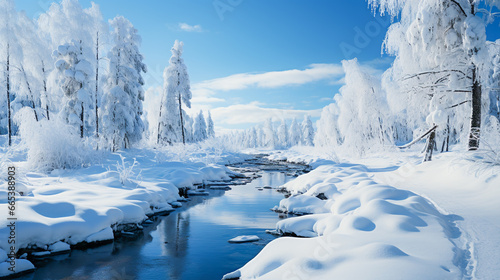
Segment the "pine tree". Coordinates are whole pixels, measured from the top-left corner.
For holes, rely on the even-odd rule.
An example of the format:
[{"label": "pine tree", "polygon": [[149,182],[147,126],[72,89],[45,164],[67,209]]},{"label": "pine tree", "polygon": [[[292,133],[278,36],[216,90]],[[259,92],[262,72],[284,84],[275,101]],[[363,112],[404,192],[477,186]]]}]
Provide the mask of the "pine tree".
[{"label": "pine tree", "polygon": [[207,128],[204,116],[203,117],[203,113],[200,109],[200,111],[196,118],[194,122],[193,128],[194,134],[194,141],[196,142],[200,142],[206,140],[208,137],[207,132]]},{"label": "pine tree", "polygon": [[256,129],[254,128],[256,127],[252,127],[248,132],[248,139],[246,145],[246,147],[251,148],[256,148],[257,146],[257,138],[258,138]]},{"label": "pine tree", "polygon": [[112,33],[113,37],[113,46],[108,54],[109,62],[106,90],[103,97],[103,105],[104,111],[101,122],[103,129],[102,134],[113,151],[123,148],[129,148],[132,144],[141,140],[144,129],[145,129],[141,117],[143,113],[142,103],[144,100],[144,91],[142,87],[145,84],[141,74],[147,72],[146,65],[142,62],[143,57],[139,50],[139,46],[141,39],[137,31],[129,21],[123,17],[119,16],[113,19],[110,24],[113,29]]},{"label": "pine tree", "polygon": [[274,148],[276,147],[276,135],[273,127],[273,123],[271,118],[269,118],[265,121],[263,129],[263,146]]},{"label": "pine tree", "polygon": [[91,65],[85,58],[84,47],[81,41],[73,41],[72,43],[59,46],[56,52],[58,59],[56,63],[56,68],[59,73],[59,83],[64,94],[65,98],[65,104],[60,114],[68,124],[79,127],[80,133],[80,137],[83,138],[85,133],[86,121],[88,121],[89,111],[92,107],[91,94],[91,81],[92,69]]},{"label": "pine tree", "polygon": [[194,124],[195,120],[190,116],[184,112],[183,115],[184,127],[184,131],[185,139],[186,143],[191,143],[196,142],[194,136],[195,138],[194,131]]},{"label": "pine tree", "polygon": [[314,129],[309,115],[306,115],[303,122],[302,123],[302,129],[303,133],[302,140],[302,144],[307,146],[311,146],[313,145],[314,135]]},{"label": "pine tree", "polygon": [[212,138],[215,137],[214,124],[214,123],[211,116],[211,112],[209,111],[208,110],[207,125],[207,134],[208,138]]},{"label": "pine tree", "polygon": [[290,126],[289,133],[290,133],[289,138],[290,146],[294,146],[300,144],[302,136],[302,131],[301,126],[298,125],[296,118],[294,118]]},{"label": "pine tree", "polygon": [[285,120],[283,119],[279,127],[278,126],[277,136],[279,145],[281,148],[285,148],[289,147],[288,127]]},{"label": "pine tree", "polygon": [[185,125],[185,119],[186,114],[182,108],[182,103],[190,109],[192,95],[190,89],[190,83],[187,69],[181,56],[183,52],[183,43],[176,40],[171,50],[172,54],[169,62],[170,64],[164,71],[163,75],[164,81],[164,87],[162,100],[160,106],[160,113],[158,127],[158,136],[157,143],[162,144],[172,144],[181,141],[186,144]]}]

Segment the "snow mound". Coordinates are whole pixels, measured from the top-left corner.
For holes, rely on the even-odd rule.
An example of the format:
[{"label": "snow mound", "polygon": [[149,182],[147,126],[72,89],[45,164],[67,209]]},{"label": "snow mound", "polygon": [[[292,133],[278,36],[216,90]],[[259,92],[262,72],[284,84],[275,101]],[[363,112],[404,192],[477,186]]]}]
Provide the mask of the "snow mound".
[{"label": "snow mound", "polygon": [[1,262],[0,265],[0,277],[5,277],[10,275],[15,274],[21,273],[33,270],[36,268],[34,266],[30,261],[22,259],[17,259],[15,265],[15,272],[10,271],[9,269],[11,266],[11,264],[7,262]]}]

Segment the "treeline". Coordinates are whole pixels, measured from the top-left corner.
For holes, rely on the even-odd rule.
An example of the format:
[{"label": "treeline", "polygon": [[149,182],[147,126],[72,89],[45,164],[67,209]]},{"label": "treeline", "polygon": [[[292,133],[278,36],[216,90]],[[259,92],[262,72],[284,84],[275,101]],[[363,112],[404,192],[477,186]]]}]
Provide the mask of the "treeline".
[{"label": "treeline", "polygon": [[281,122],[273,122],[272,118],[268,118],[264,123],[243,131],[234,132],[224,136],[225,140],[235,146],[246,148],[258,148],[285,149],[290,147],[299,145],[306,146],[313,146],[315,133],[312,121],[309,115],[306,115],[301,123],[300,123],[294,118],[289,125],[285,119],[282,119]]}]

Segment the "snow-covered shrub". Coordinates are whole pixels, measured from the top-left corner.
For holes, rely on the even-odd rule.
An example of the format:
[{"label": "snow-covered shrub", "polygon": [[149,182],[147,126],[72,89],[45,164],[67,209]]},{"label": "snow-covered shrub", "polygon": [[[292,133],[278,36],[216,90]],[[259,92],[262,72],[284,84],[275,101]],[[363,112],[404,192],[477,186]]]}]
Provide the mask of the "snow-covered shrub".
[{"label": "snow-covered shrub", "polygon": [[27,150],[27,161],[30,167],[43,171],[48,171],[56,169],[63,169],[80,167],[86,164],[90,158],[91,149],[85,145],[80,137],[76,128],[67,124],[62,120],[58,118],[54,118],[50,120],[44,119],[37,122],[34,117],[33,109],[25,107],[15,115],[14,120],[18,125],[21,139]]},{"label": "snow-covered shrub", "polygon": [[125,160],[125,157],[120,154],[119,155],[121,160],[116,162],[118,163],[115,166],[118,174],[119,174],[120,183],[124,186],[134,177],[139,178],[140,176],[140,171],[137,175],[134,171],[134,169],[138,163],[135,157],[133,163],[128,165]]}]

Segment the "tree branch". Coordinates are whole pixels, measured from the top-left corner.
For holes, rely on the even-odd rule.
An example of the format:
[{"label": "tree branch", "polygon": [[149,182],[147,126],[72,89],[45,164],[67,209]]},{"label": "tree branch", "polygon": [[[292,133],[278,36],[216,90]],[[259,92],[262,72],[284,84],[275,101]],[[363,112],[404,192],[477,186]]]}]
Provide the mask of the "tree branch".
[{"label": "tree branch", "polygon": [[459,9],[464,15],[465,16],[467,17],[467,15],[465,11],[459,3],[455,0],[451,0],[451,2],[452,2],[457,5],[457,6]]},{"label": "tree branch", "polygon": [[450,70],[432,71],[428,71],[415,74],[411,75],[409,75],[401,79],[401,81],[405,81],[406,80],[415,78],[420,76],[427,75],[443,73],[450,72],[454,72],[459,73],[470,79],[472,79],[472,77],[467,76],[463,71],[454,69],[448,69]]},{"label": "tree branch", "polygon": [[446,108],[444,109],[449,109],[457,107],[468,102],[471,102],[471,100],[466,100],[464,101],[459,103]]},{"label": "tree branch", "polygon": [[411,146],[419,141],[436,129],[439,126],[435,125],[433,127],[426,132],[421,136],[417,138],[411,142],[402,146],[397,146],[398,148],[403,149],[407,148]]}]

